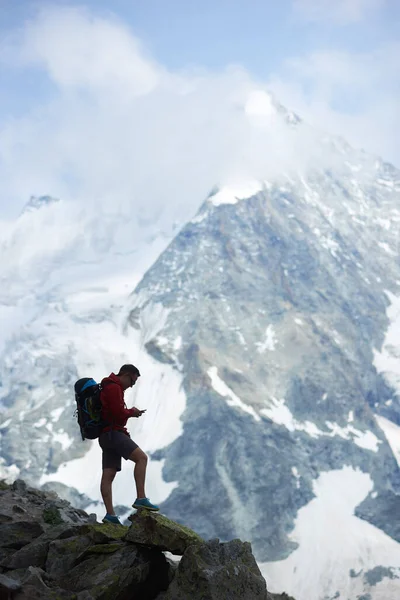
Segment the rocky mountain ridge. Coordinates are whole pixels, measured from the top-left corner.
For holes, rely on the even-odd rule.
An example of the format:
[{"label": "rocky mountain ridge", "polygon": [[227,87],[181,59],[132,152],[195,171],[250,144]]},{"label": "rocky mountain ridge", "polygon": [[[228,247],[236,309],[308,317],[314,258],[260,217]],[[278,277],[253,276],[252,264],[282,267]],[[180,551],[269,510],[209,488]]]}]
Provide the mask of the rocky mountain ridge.
[{"label": "rocky mountain ridge", "polygon": [[[139,511],[132,515],[129,527],[97,523],[94,515],[89,516],[84,511],[75,509],[67,502],[58,498],[56,494],[29,488],[22,480],[16,480],[11,487],[0,481],[1,510],[0,515],[0,597],[5,600],[127,600],[133,598],[140,600],[228,600],[294,600],[285,595],[270,595],[252,554],[250,544],[235,540],[222,545],[217,538],[206,542],[194,532],[171,521],[162,515]],[[181,556],[179,563],[166,556],[165,551]]]}]

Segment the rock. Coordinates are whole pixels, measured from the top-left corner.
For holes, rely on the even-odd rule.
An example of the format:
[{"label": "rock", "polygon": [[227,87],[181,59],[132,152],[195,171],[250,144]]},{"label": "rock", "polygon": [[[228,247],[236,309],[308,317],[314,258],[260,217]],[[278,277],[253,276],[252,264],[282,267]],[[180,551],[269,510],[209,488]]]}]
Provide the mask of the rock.
[{"label": "rock", "polygon": [[13,512],[21,514],[25,514],[26,512],[26,510],[24,508],[17,504],[16,504],[12,506],[12,508]]},{"label": "rock", "polygon": [[95,540],[99,542],[107,541],[110,539],[118,539],[117,535],[101,531],[85,526],[73,526],[64,523],[49,529],[33,541],[7,557],[0,557],[0,562],[1,566],[11,569],[19,569],[31,566],[44,568],[46,564],[49,546],[51,542],[60,539],[65,540],[72,537],[86,534],[89,535],[89,543],[93,543]]},{"label": "rock", "polygon": [[64,522],[62,518],[58,507],[53,505],[47,505],[43,510],[42,516],[45,523],[52,525],[56,525],[60,524]]},{"label": "rock", "polygon": [[94,600],[92,595],[86,590],[84,590],[76,595],[76,600]]},{"label": "rock", "polygon": [[6,569],[4,570],[4,574],[8,577],[15,580],[19,582],[26,576],[27,569],[25,568],[22,568],[18,569],[10,569],[12,570]]},{"label": "rock", "polygon": [[21,494],[23,494],[26,492],[27,488],[27,485],[24,480],[18,479],[13,482],[12,486],[11,486],[13,490]]},{"label": "rock", "polygon": [[24,586],[26,584],[31,585],[40,589],[47,587],[44,581],[48,579],[48,575],[43,569],[36,567],[31,566],[27,568],[25,575],[21,580],[21,582]]},{"label": "rock", "polygon": [[3,600],[3,598],[6,599],[14,592],[20,589],[22,585],[18,581],[3,574],[0,574],[0,598]]},{"label": "rock", "polygon": [[[3,522],[0,522],[0,600],[129,600],[134,597],[140,600],[196,600],[201,598],[205,600],[292,600],[284,595],[267,595],[266,586],[253,557],[250,545],[236,540],[223,545],[217,539],[206,543],[193,531],[159,514],[140,511],[132,516],[130,527],[93,522],[89,523],[86,513],[85,521],[73,522],[74,518],[82,518],[81,512],[41,491],[33,490],[18,483],[15,491],[11,486],[1,491]],[[68,517],[68,521],[54,525],[58,520],[57,514]],[[16,501],[27,513],[13,510]],[[60,512],[43,514],[50,508]],[[26,490],[19,496],[20,489]]]},{"label": "rock", "polygon": [[13,520],[12,517],[6,514],[0,513],[0,524],[10,522]]},{"label": "rock", "polygon": [[88,535],[89,535],[93,542],[98,543],[104,543],[110,541],[117,541],[123,539],[127,531],[127,527],[112,524],[108,524],[92,523],[94,524],[88,524],[75,529],[77,531],[82,530]]},{"label": "rock", "polygon": [[75,536],[70,538],[61,540],[56,540],[50,543],[46,563],[46,571],[51,577],[56,578],[64,576],[74,565],[77,560],[84,552],[88,548],[93,544],[90,538],[86,536]]},{"label": "rock", "polygon": [[250,543],[237,540],[221,544],[217,539],[212,541],[190,546],[184,554],[179,564],[175,577],[165,595],[165,600],[222,600],[268,600],[266,584],[252,553]]},{"label": "rock", "polygon": [[203,543],[204,541],[197,533],[169,519],[163,515],[144,510],[139,510],[129,518],[131,525],[124,538],[126,541],[166,550],[176,555],[183,555],[185,551],[190,545],[195,544]]},{"label": "rock", "polygon": [[44,530],[41,524],[37,522],[25,521],[18,521],[14,522],[0,524],[0,547],[16,548],[17,549],[21,548],[42,534]]},{"label": "rock", "polygon": [[55,492],[51,491],[46,492],[29,487],[22,480],[18,480],[9,486],[0,480],[1,507],[0,524],[3,523],[17,521],[33,521],[40,522],[44,528],[58,523],[83,524],[89,522],[89,515],[82,510],[74,508],[66,500],[60,500]]},{"label": "rock", "polygon": [[126,534],[126,528],[121,526],[101,524],[88,524],[86,525],[73,527],[66,530],[56,540],[52,541],[49,545],[46,563],[46,570],[51,576],[56,578],[65,574],[74,566],[79,559],[85,555],[87,549],[97,544],[104,545],[110,542],[117,542]]},{"label": "rock", "polygon": [[57,587],[54,588],[47,585],[46,581],[48,580],[47,574],[42,569],[35,567],[29,567],[26,572],[25,577],[21,579],[22,589],[15,595],[15,600],[72,600],[73,598],[70,592],[61,589]]},{"label": "rock", "polygon": [[15,549],[9,548],[0,548],[0,573],[4,571],[7,568],[8,562],[15,552]]},{"label": "rock", "polygon": [[62,577],[58,578],[58,582],[62,587],[76,592],[89,590],[94,599],[109,598],[113,600],[136,598],[143,600],[149,600],[155,598],[160,591],[167,589],[169,581],[169,566],[163,554],[155,550],[130,544],[122,544],[121,548],[112,553],[105,554],[96,552],[90,556],[82,556],[80,561]]},{"label": "rock", "polygon": [[49,540],[41,540],[39,536],[39,539],[23,547],[12,555],[8,561],[4,564],[11,569],[18,569],[31,567],[45,567],[49,544]]}]

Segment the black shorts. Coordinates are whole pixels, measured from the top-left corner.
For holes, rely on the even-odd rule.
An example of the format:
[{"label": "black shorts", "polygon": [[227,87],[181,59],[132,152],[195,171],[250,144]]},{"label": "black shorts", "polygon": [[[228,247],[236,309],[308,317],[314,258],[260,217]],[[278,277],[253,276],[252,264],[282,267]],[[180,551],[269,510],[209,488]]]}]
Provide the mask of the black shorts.
[{"label": "black shorts", "polygon": [[131,454],[139,446],[126,434],[119,431],[103,432],[99,437],[99,444],[102,449],[102,466],[103,470],[107,468],[115,469],[117,471],[121,471],[121,458],[128,460]]}]

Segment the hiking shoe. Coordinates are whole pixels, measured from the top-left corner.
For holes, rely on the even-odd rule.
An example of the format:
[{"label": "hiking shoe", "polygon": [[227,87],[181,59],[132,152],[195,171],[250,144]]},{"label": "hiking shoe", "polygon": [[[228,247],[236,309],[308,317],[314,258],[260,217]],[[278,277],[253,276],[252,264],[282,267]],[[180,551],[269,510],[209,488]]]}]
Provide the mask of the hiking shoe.
[{"label": "hiking shoe", "polygon": [[107,513],[105,517],[102,520],[103,523],[110,523],[119,525],[123,525],[122,524],[119,519],[116,515],[111,515]]},{"label": "hiking shoe", "polygon": [[132,504],[133,508],[139,509],[143,508],[152,511],[159,511],[159,507],[158,506],[151,503],[148,498],[143,498],[141,499],[136,499],[133,505]]}]

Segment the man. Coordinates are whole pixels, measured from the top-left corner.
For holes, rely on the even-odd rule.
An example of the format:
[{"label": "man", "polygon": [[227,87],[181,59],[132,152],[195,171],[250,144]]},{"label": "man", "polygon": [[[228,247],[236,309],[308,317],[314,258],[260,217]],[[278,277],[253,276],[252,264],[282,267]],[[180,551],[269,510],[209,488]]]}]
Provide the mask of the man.
[{"label": "man", "polygon": [[103,379],[101,383],[102,387],[101,397],[102,407],[102,418],[107,423],[99,437],[99,443],[102,449],[102,466],[101,493],[106,509],[106,515],[102,522],[121,524],[114,510],[112,498],[112,484],[117,472],[121,470],[121,458],[135,462],[134,477],[136,485],[137,497],[132,506],[136,508],[143,508],[154,511],[158,511],[159,507],[151,503],[145,493],[145,481],[147,462],[147,456],[130,437],[126,427],[127,420],[131,417],[139,418],[145,411],[134,407],[127,409],[124,399],[124,391],[135,384],[140,374],[139,370],[133,364],[124,364],[116,375],[112,372],[109,377]]}]

